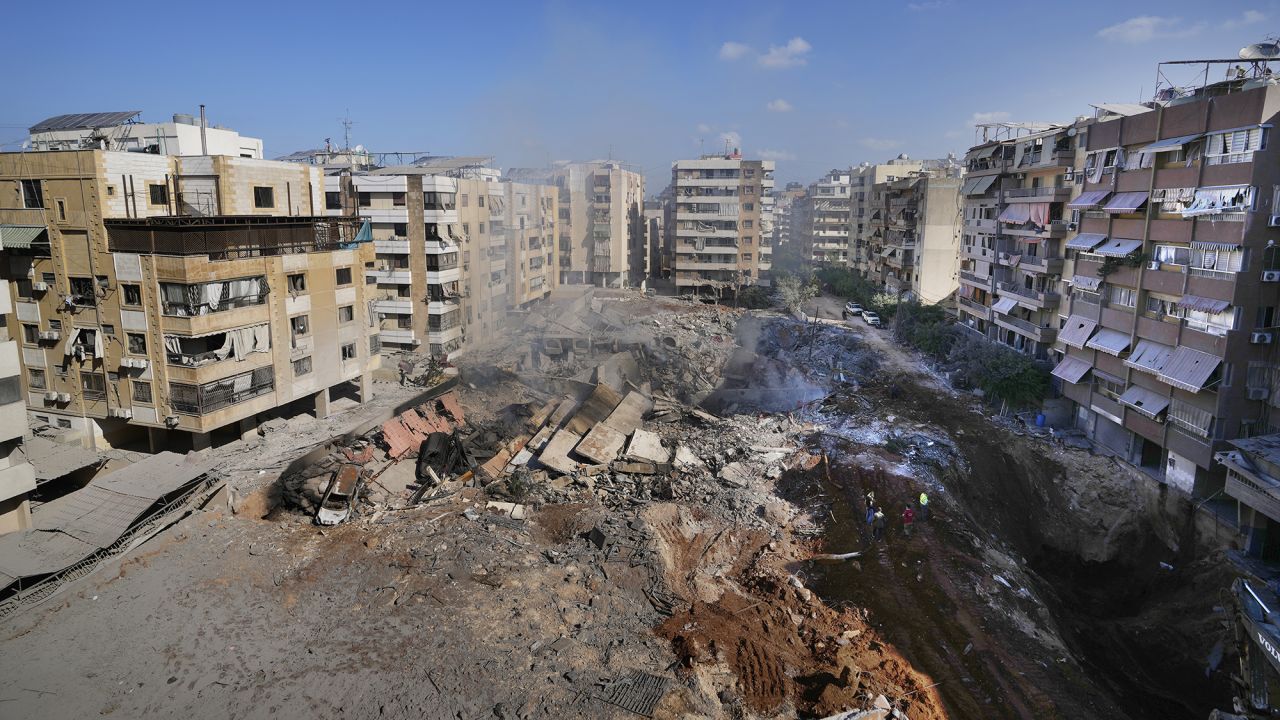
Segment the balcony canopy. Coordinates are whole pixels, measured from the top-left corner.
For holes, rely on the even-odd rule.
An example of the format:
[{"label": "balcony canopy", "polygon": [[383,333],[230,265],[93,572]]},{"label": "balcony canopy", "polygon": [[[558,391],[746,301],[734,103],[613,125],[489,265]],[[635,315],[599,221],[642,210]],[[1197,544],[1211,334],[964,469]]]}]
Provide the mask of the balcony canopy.
[{"label": "balcony canopy", "polygon": [[1184,346],[1179,346],[1173,352],[1169,360],[1159,374],[1160,380],[1173,386],[1193,392],[1199,392],[1222,361],[1219,357]]},{"label": "balcony canopy", "polygon": [[1138,342],[1130,356],[1124,360],[1125,365],[1134,369],[1156,375],[1164,368],[1173,352],[1174,348],[1170,346],[1150,340],[1143,339]]},{"label": "balcony canopy", "polygon": [[48,245],[48,240],[46,227],[41,225],[8,225],[0,224],[0,249],[6,250],[15,249],[29,249],[34,245],[41,244]]},{"label": "balcony canopy", "polygon": [[1079,233],[1065,244],[1066,249],[1088,252],[1107,241],[1107,236],[1099,233]]},{"label": "balcony canopy", "polygon": [[1119,399],[1121,403],[1152,419],[1154,419],[1170,405],[1170,399],[1150,390],[1134,384],[1124,392]]},{"label": "balcony canopy", "polygon": [[1092,364],[1085,360],[1069,356],[1065,356],[1062,361],[1050,371],[1052,375],[1072,384],[1079,383],[1093,368]]},{"label": "balcony canopy", "polygon": [[1130,345],[1130,337],[1128,333],[1108,328],[1101,328],[1093,337],[1086,342],[1085,346],[1117,357],[1128,349]]},{"label": "balcony canopy", "polygon": [[1058,339],[1068,345],[1082,349],[1097,327],[1096,321],[1077,315],[1072,314],[1058,333]]},{"label": "balcony canopy", "polygon": [[1146,192],[1128,192],[1116,194],[1103,208],[1107,213],[1133,213],[1139,211],[1147,202],[1150,194]]},{"label": "balcony canopy", "polygon": [[1188,143],[1203,137],[1202,133],[1188,135],[1164,139],[1150,144],[1140,149],[1139,153],[1147,153],[1170,152],[1181,148]]},{"label": "balcony canopy", "polygon": [[1124,239],[1112,238],[1094,250],[1098,254],[1109,257],[1124,257],[1139,249],[1143,245],[1141,240]]},{"label": "balcony canopy", "polygon": [[1068,208],[1077,209],[1091,209],[1096,207],[1102,203],[1112,192],[1108,190],[1084,191],[1076,198],[1066,204]]}]

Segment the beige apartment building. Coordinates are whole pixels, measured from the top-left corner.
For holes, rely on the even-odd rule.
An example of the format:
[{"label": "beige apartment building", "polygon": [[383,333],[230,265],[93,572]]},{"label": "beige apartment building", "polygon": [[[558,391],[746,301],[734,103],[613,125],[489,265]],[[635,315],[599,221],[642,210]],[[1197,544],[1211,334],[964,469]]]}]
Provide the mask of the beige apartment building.
[{"label": "beige apartment building", "polygon": [[901,155],[894,159],[880,164],[865,162],[850,170],[849,224],[849,245],[847,253],[847,264],[856,271],[866,276],[870,271],[872,235],[871,217],[880,206],[875,197],[874,186],[920,171],[923,167],[922,163]]},{"label": "beige apartment building", "polygon": [[[0,534],[26,529],[31,526],[30,502],[27,497],[37,486],[35,471],[32,465],[27,462],[21,449],[28,425],[23,390],[23,377],[18,342],[9,335],[9,327],[0,327]],[[0,315],[7,317],[14,313],[8,280],[0,280]],[[0,226],[0,241],[5,233]]]},{"label": "beige apartment building", "polygon": [[767,280],[772,261],[772,198],[774,162],[745,159],[735,152],[723,155],[705,155],[697,160],[681,160],[673,164],[673,211],[666,228],[673,255],[674,280],[678,291],[697,293],[741,288]]},{"label": "beige apartment building", "polygon": [[378,366],[376,325],[371,293],[363,281],[365,267],[374,262],[374,248],[355,217],[324,217],[324,181],[318,169],[287,163],[227,156],[183,156],[90,150],[0,154],[0,240],[14,311],[8,318],[8,332],[20,341],[21,383],[30,423],[47,423],[90,445],[149,442],[152,447],[207,447],[216,436],[232,438],[254,429],[259,415],[296,401],[313,402],[318,413],[327,414],[331,387],[347,384],[368,399],[372,370]]},{"label": "beige apartment building", "polygon": [[956,291],[962,208],[959,193],[962,181],[957,170],[941,168],[918,171],[874,185],[871,190],[871,212],[867,222],[869,233],[865,276],[885,292],[904,299],[914,299],[924,304],[936,304],[947,299]]},{"label": "beige apartment building", "polygon": [[808,186],[804,194],[792,203],[791,233],[802,248],[802,256],[813,264],[843,266],[848,263],[850,240],[850,172],[846,170],[831,170],[826,176]]},{"label": "beige apartment building", "polygon": [[649,275],[648,235],[644,215],[645,185],[643,175],[616,161],[594,161],[563,164],[545,171],[544,177],[559,188],[557,241],[559,277],[561,283],[591,284],[603,287],[638,287]]}]

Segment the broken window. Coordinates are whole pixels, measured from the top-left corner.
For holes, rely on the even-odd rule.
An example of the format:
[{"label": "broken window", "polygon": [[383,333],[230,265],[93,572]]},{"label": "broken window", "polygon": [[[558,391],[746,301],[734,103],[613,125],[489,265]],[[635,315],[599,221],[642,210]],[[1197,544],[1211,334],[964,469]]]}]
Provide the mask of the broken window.
[{"label": "broken window", "polygon": [[153,402],[151,383],[147,381],[135,380],[131,380],[131,385],[133,402],[144,403],[149,404]]},{"label": "broken window", "polygon": [[355,343],[348,343],[341,346],[341,356],[343,361],[353,360],[357,358],[357,352]]},{"label": "broken window", "polygon": [[84,307],[92,307],[96,305],[96,299],[95,284],[92,278],[71,277],[69,279],[70,295],[69,299],[73,305]]},{"label": "broken window", "polygon": [[81,372],[81,384],[84,400],[89,401],[97,401],[105,399],[106,391],[106,382],[105,378],[101,373]]},{"label": "broken window", "polygon": [[262,209],[274,208],[274,188],[269,186],[255,186],[253,189],[254,202],[255,208]]},{"label": "broken window", "polygon": [[312,370],[312,360],[311,355],[294,361],[292,362],[294,376],[297,377],[309,374]]},{"label": "broken window", "polygon": [[309,324],[307,315],[301,315],[290,318],[290,324],[291,332],[294,337],[304,336],[309,333]]},{"label": "broken window", "polygon": [[336,268],[336,282],[339,287],[344,287],[352,284],[352,271],[350,267]]},{"label": "broken window", "polygon": [[42,390],[47,388],[47,375],[45,369],[28,368],[28,385],[31,389]]},{"label": "broken window", "polygon": [[287,283],[290,293],[302,293],[306,292],[307,286],[305,272],[287,275]]},{"label": "broken window", "polygon": [[121,286],[124,305],[135,306],[140,306],[142,303],[142,295],[140,285],[134,284],[122,284]]},{"label": "broken window", "polygon": [[155,206],[167,206],[169,197],[167,185],[161,184],[148,184],[149,194],[149,204]]},{"label": "broken window", "polygon": [[195,284],[170,283],[162,282],[160,286],[163,314],[170,316],[197,316],[244,307],[263,304],[269,288],[263,276],[233,280]]},{"label": "broken window", "polygon": [[354,309],[352,305],[347,305],[338,307],[338,316],[339,322],[343,324],[351,322],[354,320]]},{"label": "broken window", "polygon": [[243,360],[252,353],[265,352],[270,351],[270,334],[269,325],[264,324],[194,337],[165,335],[164,340],[167,361],[172,364],[190,367],[196,367],[232,358]]},{"label": "broken window", "polygon": [[23,207],[29,209],[42,209],[44,205],[41,181],[37,179],[25,179],[20,181],[20,186],[22,197]]},{"label": "broken window", "polygon": [[337,191],[327,191],[325,194],[325,206],[327,210],[341,210],[342,208],[341,192]]},{"label": "broken window", "polygon": [[22,326],[24,343],[32,345],[38,344],[39,338],[39,334],[38,325],[32,324],[23,324]]}]

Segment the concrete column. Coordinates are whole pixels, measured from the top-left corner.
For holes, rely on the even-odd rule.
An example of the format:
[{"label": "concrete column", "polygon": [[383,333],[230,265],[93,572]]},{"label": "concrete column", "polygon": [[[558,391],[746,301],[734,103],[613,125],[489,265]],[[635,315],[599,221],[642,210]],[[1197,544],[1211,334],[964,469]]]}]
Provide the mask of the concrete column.
[{"label": "concrete column", "polygon": [[156,428],[147,428],[149,450],[152,454],[160,452],[166,448],[167,444],[165,436],[167,432]]},{"label": "concrete column", "polygon": [[256,417],[250,417],[239,420],[239,427],[242,441],[249,442],[255,441],[258,437]]},{"label": "concrete column", "polygon": [[329,390],[327,387],[317,392],[314,396],[316,417],[320,419],[328,417],[330,413],[329,403],[330,404]]},{"label": "concrete column", "polygon": [[366,370],[359,376],[359,399],[362,404],[366,404],[372,402],[373,398],[372,379],[372,371]]},{"label": "concrete column", "polygon": [[193,450],[199,451],[211,448],[211,434],[206,432],[202,433],[191,433]]}]

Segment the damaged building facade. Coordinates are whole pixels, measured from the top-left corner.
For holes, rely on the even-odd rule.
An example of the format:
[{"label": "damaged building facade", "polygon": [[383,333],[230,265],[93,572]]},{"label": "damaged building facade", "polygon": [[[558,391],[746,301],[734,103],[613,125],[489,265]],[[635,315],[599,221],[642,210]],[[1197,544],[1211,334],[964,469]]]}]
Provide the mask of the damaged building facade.
[{"label": "damaged building facade", "polygon": [[[1214,493],[1223,480],[1213,457],[1227,442],[1280,431],[1273,414],[1277,403],[1276,318],[1280,263],[1275,246],[1280,165],[1270,133],[1280,104],[1280,90],[1267,79],[1242,77],[1200,88],[1167,101],[1105,113],[1088,128],[1082,160],[1074,167],[1080,194],[1066,206],[1077,215],[1049,219],[1066,225],[1062,294],[1053,373],[1064,395],[1074,403],[1076,424],[1094,440],[1177,488],[1203,497]],[[1229,481],[1225,491],[1241,502],[1241,526],[1252,524],[1253,495],[1234,492]],[[1280,490],[1264,487],[1270,497],[1280,497]]]},{"label": "damaged building facade", "polygon": [[791,231],[801,245],[803,257],[815,264],[843,266],[848,263],[850,207],[850,172],[846,170],[831,170],[824,177],[809,185],[805,193],[796,200],[792,206]]},{"label": "damaged building facade", "polygon": [[884,291],[897,297],[915,299],[925,304],[936,304],[950,297],[956,291],[960,229],[959,191],[962,180],[957,168],[939,167],[910,173],[872,186],[866,250],[865,276]]},{"label": "damaged building facade", "polygon": [[677,291],[683,294],[739,288],[757,284],[768,276],[772,261],[773,219],[773,161],[745,160],[736,152],[720,155],[705,155],[697,160],[682,160],[673,164],[671,216],[665,227],[673,256],[671,265]]},{"label": "damaged building facade", "polygon": [[376,325],[371,296],[363,281],[364,268],[374,260],[374,248],[356,217],[324,217],[323,179],[318,168],[231,156],[177,156],[96,150],[0,154],[0,239],[14,312],[7,317],[10,336],[21,340],[21,384],[30,425],[47,425],[88,445],[147,442],[152,446],[208,447],[215,432],[235,437],[256,429],[257,415],[302,399],[326,415],[331,387],[347,383],[369,398],[372,370],[378,366]]}]

